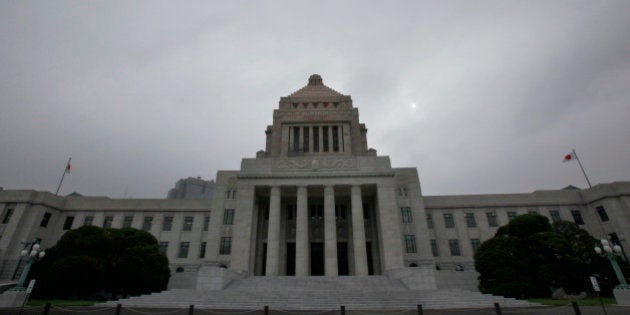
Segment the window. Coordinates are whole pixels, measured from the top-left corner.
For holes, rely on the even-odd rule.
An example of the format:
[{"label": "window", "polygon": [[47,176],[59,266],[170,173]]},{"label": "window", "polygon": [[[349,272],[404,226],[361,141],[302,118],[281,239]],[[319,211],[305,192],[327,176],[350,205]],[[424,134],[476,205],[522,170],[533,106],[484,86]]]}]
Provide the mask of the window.
[{"label": "window", "polygon": [[453,220],[453,215],[450,213],[444,213],[443,215],[446,229],[447,228],[453,228],[455,227],[454,218]]},{"label": "window", "polygon": [[400,210],[401,210],[402,220],[403,223],[411,223],[412,221],[412,215],[410,207],[401,207]]},{"label": "window", "polygon": [[188,254],[190,242],[180,242],[180,245],[178,254],[178,258],[187,258],[188,256]]},{"label": "window", "polygon": [[480,245],[480,239],[471,239],[471,247],[474,255],[478,249]]},{"label": "window", "polygon": [[557,222],[561,220],[560,218],[559,211],[555,210],[551,210],[549,211],[551,219],[553,223]]},{"label": "window", "polygon": [[73,227],[72,226],[74,220],[74,216],[67,216],[64,223],[63,228],[63,230],[69,230]]},{"label": "window", "polygon": [[288,205],[287,208],[287,220],[292,221],[296,219],[296,210],[297,210],[295,205]]},{"label": "window", "polygon": [[609,220],[609,218],[605,209],[603,206],[599,206],[595,208],[602,222],[610,221]]},{"label": "window", "polygon": [[221,237],[220,250],[219,254],[222,255],[230,255],[231,249],[231,237]]},{"label": "window", "polygon": [[236,190],[232,189],[230,189],[226,191],[226,199],[236,199]]},{"label": "window", "polygon": [[159,243],[159,249],[160,253],[164,254],[166,255],[168,247],[168,242],[164,241],[160,242]]},{"label": "window", "polygon": [[47,212],[45,213],[44,213],[43,217],[40,223],[40,227],[47,227],[47,226],[49,222],[51,217],[51,213]]},{"label": "window", "polygon": [[300,131],[300,127],[293,127],[294,134],[293,135],[293,151],[295,152],[300,151],[299,147]]},{"label": "window", "polygon": [[207,242],[201,242],[199,252],[199,258],[205,258],[206,248]]},{"label": "window", "polygon": [[318,126],[314,126],[313,129],[313,152],[319,152],[319,128]]},{"label": "window", "polygon": [[434,223],[432,217],[432,215],[427,213],[426,216],[427,227],[430,229],[433,229],[434,227]]},{"label": "window", "polygon": [[334,152],[338,152],[339,150],[339,130],[338,126],[333,126],[332,128],[333,146],[333,150]]},{"label": "window", "polygon": [[164,219],[162,227],[163,232],[164,231],[171,231],[173,222],[173,216],[165,216]]},{"label": "window", "polygon": [[407,196],[407,188],[404,186],[402,186],[398,188],[399,197],[400,196]]},{"label": "window", "polygon": [[111,228],[111,227],[113,220],[113,216],[105,216],[103,223],[103,228]]},{"label": "window", "polygon": [[474,213],[467,213],[465,214],[465,218],[467,226],[467,227],[472,228],[477,227],[476,219],[475,218]]},{"label": "window", "polygon": [[224,213],[224,217],[223,224],[226,225],[231,225],[233,224],[234,214],[234,209],[225,209]]},{"label": "window", "polygon": [[151,216],[145,216],[143,220],[142,230],[144,231],[148,231],[151,229],[152,225],[153,217]]},{"label": "window", "polygon": [[579,210],[572,210],[571,213],[573,217],[575,224],[580,225],[584,225],[584,223],[583,219]]},{"label": "window", "polygon": [[83,225],[85,226],[89,226],[93,225],[94,216],[85,216],[84,219]]},{"label": "window", "polygon": [[439,254],[437,240],[433,239],[431,241],[430,239],[431,249],[433,256],[437,257]]},{"label": "window", "polygon": [[508,211],[507,214],[508,218],[510,221],[516,217],[517,215],[518,214],[514,211]]},{"label": "window", "polygon": [[184,221],[182,229],[184,231],[192,231],[194,217],[190,216],[186,216],[184,219]]},{"label": "window", "polygon": [[312,205],[310,208],[310,215],[311,219],[322,219],[323,217],[323,205]]},{"label": "window", "polygon": [[124,219],[123,224],[123,228],[130,228],[132,225],[133,220],[133,216],[125,216]]},{"label": "window", "polygon": [[347,214],[345,205],[335,205],[335,215],[336,219],[341,220],[345,220],[346,218],[346,214]]},{"label": "window", "polygon": [[497,227],[498,225],[496,214],[497,213],[491,212],[487,212],[486,215],[489,227]]},{"label": "window", "polygon": [[535,215],[539,214],[537,210],[530,210],[529,209],[528,214]]},{"label": "window", "polygon": [[327,152],[329,151],[329,147],[328,130],[328,126],[324,126],[322,127],[323,139],[323,152]]},{"label": "window", "polygon": [[417,253],[415,240],[415,235],[404,235],[406,253]]},{"label": "window", "polygon": [[204,217],[203,230],[203,231],[207,231],[209,230],[209,226],[210,218],[211,217],[208,216]]},{"label": "window", "polygon": [[2,223],[3,224],[8,224],[14,211],[14,209],[12,208],[8,208],[5,213]]},{"label": "window", "polygon": [[457,239],[449,239],[449,245],[451,256],[459,256],[461,255],[460,250],[459,243]]},{"label": "window", "polygon": [[309,127],[303,127],[303,151],[305,152],[309,152]]}]

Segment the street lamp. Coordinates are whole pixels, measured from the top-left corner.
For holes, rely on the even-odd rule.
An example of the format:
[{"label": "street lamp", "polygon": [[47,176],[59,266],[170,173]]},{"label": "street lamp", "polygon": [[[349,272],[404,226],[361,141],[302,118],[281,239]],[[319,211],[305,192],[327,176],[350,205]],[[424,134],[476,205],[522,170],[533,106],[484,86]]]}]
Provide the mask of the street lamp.
[{"label": "street lamp", "polygon": [[23,289],[29,272],[33,263],[40,260],[45,256],[45,250],[40,250],[40,246],[39,242],[35,242],[31,247],[30,251],[27,249],[23,249],[20,254],[21,257],[27,257],[28,260],[22,272],[16,288],[19,289]]},{"label": "street lamp", "polygon": [[620,267],[617,262],[615,256],[621,256],[622,252],[622,248],[618,245],[614,245],[612,249],[607,239],[602,239],[601,242],[602,247],[598,246],[595,246],[594,251],[599,255],[607,258],[610,262],[612,266],[619,283],[614,289],[629,290],[630,287],[627,283],[623,274]]}]

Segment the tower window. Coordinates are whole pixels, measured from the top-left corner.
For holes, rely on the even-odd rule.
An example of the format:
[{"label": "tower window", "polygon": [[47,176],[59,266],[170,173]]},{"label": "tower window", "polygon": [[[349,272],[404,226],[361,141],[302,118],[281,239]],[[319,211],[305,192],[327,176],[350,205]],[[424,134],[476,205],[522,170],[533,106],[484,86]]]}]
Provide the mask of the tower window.
[{"label": "tower window", "polygon": [[309,127],[303,127],[303,151],[305,152],[309,152]]},{"label": "tower window", "polygon": [[313,152],[319,152],[319,128],[318,126],[314,126],[313,129]]},{"label": "tower window", "polygon": [[338,152],[339,150],[339,130],[338,126],[333,126],[332,128],[333,146],[333,150],[334,152]]},{"label": "tower window", "polygon": [[329,152],[329,134],[328,132],[329,128],[328,126],[324,126],[322,127],[323,139],[323,152]]},{"label": "tower window", "polygon": [[299,151],[300,145],[299,146],[300,132],[300,128],[298,127],[294,127],[293,129],[294,133],[293,142],[293,151],[295,152]]}]

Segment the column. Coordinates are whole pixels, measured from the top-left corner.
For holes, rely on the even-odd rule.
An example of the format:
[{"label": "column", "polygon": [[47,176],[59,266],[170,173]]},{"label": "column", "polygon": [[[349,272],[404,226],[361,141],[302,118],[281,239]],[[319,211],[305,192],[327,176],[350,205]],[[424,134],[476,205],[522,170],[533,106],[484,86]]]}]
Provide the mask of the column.
[{"label": "column", "polygon": [[351,196],[352,218],[353,249],[355,266],[355,274],[360,276],[363,275],[368,275],[367,259],[366,248],[365,233],[363,209],[361,193],[361,189],[359,185],[351,187]]},{"label": "column", "polygon": [[325,276],[338,276],[337,249],[336,227],[334,186],[329,185],[324,187],[324,232],[325,242],[324,246],[325,268]]},{"label": "column", "polygon": [[299,186],[297,189],[297,204],[296,227],[296,276],[308,276],[309,274],[310,251],[308,223],[307,198],[307,186]]},{"label": "column", "polygon": [[266,270],[266,276],[275,276],[279,275],[279,258],[280,236],[280,196],[281,194],[279,185],[271,187],[270,200],[270,205],[267,236],[267,247]]},{"label": "column", "polygon": [[298,151],[300,152],[304,152],[304,130],[301,126],[297,126],[299,127],[295,127],[299,130],[299,144]]}]

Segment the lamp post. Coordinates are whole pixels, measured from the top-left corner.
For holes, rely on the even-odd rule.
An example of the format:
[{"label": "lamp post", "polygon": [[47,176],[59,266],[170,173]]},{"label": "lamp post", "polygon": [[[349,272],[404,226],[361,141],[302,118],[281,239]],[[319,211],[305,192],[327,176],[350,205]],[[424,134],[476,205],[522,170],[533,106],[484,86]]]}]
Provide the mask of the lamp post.
[{"label": "lamp post", "polygon": [[613,290],[613,295],[614,295],[618,305],[623,306],[630,306],[630,285],[627,283],[619,265],[616,260],[615,256],[621,256],[622,252],[622,248],[618,245],[614,245],[612,249],[607,239],[601,239],[601,247],[597,245],[594,249],[597,254],[607,258],[610,262],[612,266],[619,283]]},{"label": "lamp post", "polygon": [[20,254],[21,257],[27,257],[28,260],[22,272],[17,285],[16,289],[24,289],[24,285],[26,281],[29,272],[33,263],[40,260],[45,256],[45,250],[40,250],[40,246],[39,242],[35,242],[31,247],[30,251],[27,249],[23,249]]}]

